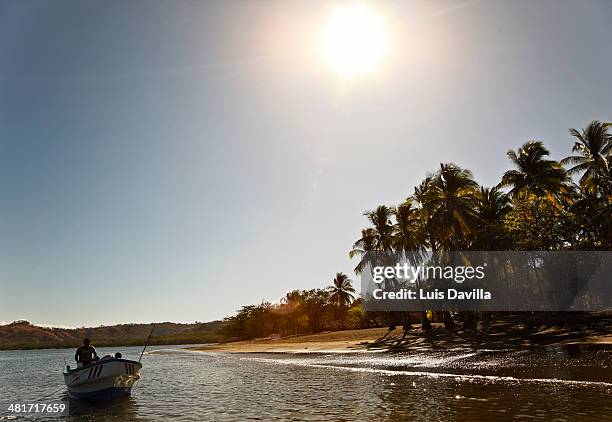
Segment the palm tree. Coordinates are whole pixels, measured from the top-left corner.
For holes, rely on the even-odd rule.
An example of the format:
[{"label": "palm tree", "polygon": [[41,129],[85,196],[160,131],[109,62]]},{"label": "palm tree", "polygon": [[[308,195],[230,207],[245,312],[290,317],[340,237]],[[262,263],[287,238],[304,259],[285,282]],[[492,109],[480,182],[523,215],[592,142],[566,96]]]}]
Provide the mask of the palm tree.
[{"label": "palm tree", "polygon": [[394,214],[394,209],[383,205],[379,206],[373,211],[366,212],[365,214],[373,226],[376,234],[376,249],[380,251],[392,251],[393,247],[393,240],[394,228],[391,220]]},{"label": "palm tree", "polygon": [[341,329],[344,329],[345,308],[350,305],[354,298],[355,289],[353,287],[349,278],[342,272],[336,274],[332,285],[328,287],[330,294],[330,301],[338,307],[340,314]]},{"label": "palm tree", "polygon": [[603,182],[610,175],[610,162],[612,150],[612,135],[608,131],[611,124],[593,120],[587,127],[581,131],[571,128],[569,133],[578,140],[573,145],[572,152],[576,154],[569,156],[560,161],[562,165],[573,165],[566,172],[571,175],[582,173],[579,182],[582,189],[592,192],[596,192],[601,186]]},{"label": "palm tree", "polygon": [[432,223],[435,228],[438,243],[441,248],[447,250],[457,250],[461,247],[466,248],[468,239],[475,229],[477,218],[474,210],[476,202],[476,193],[479,185],[474,181],[472,173],[453,164],[440,164],[440,168],[432,180],[430,192],[424,206],[430,210]]},{"label": "palm tree", "polygon": [[414,265],[422,263],[427,244],[427,236],[423,221],[421,210],[415,206],[412,199],[408,198],[405,202],[397,207],[394,212],[396,223],[394,227],[394,248],[396,252],[400,253]]},{"label": "palm tree", "polygon": [[512,208],[511,201],[508,195],[499,190],[497,187],[489,188],[481,187],[477,199],[477,212],[480,220],[489,222],[500,221]]},{"label": "palm tree", "polygon": [[[422,208],[416,207],[414,198],[408,198],[404,203],[398,206],[395,210],[396,223],[395,228],[395,236],[394,245],[397,252],[415,266],[419,265],[425,260],[428,243],[427,240],[427,219]],[[431,325],[427,317],[427,313],[423,311],[421,317],[422,328],[425,332],[431,329]],[[406,326],[406,319],[402,325]],[[416,193],[419,188],[415,188]]]},{"label": "palm tree", "polygon": [[427,207],[432,194],[433,176],[429,175],[420,184],[420,185],[414,188],[414,192],[411,198],[420,209],[420,217],[421,223],[425,232],[427,246],[433,250],[437,250],[437,243],[432,222],[432,210]]},{"label": "palm tree", "polygon": [[[457,250],[463,247],[467,247],[468,241],[475,228],[477,220],[474,210],[476,191],[478,186],[469,170],[463,169],[451,163],[441,163],[440,168],[436,173],[427,177],[414,191],[412,198],[420,207],[420,213],[419,220],[422,233],[419,239],[424,246],[435,252],[442,250]],[[449,312],[444,312],[444,320],[446,327],[451,329],[455,326]],[[422,312],[422,329],[431,329],[426,312]]]},{"label": "palm tree", "polygon": [[379,265],[381,256],[377,253],[383,253],[382,255],[393,253],[394,233],[394,226],[391,220],[394,214],[394,209],[383,205],[377,207],[374,211],[366,211],[364,214],[373,226],[362,230],[360,239],[355,242],[352,249],[348,254],[351,259],[358,255],[361,259],[354,270],[358,275],[366,268],[368,264],[375,265]]},{"label": "palm tree", "polygon": [[529,141],[520,147],[518,151],[509,150],[506,154],[517,168],[505,172],[498,187],[511,187],[509,193],[515,200],[532,195],[539,197],[547,197],[556,203],[569,199],[571,191],[570,182],[568,175],[558,162],[544,158],[549,155],[549,151],[539,141]]},{"label": "palm tree", "polygon": [[[441,163],[440,168],[431,180],[429,192],[426,196],[424,207],[428,209],[431,216],[431,221],[438,244],[441,250],[454,250],[467,249],[469,240],[475,232],[477,221],[477,217],[475,213],[476,195],[478,186],[469,170],[461,168],[451,163]],[[454,322],[449,311],[443,311],[444,323],[447,329],[454,330]]]},{"label": "palm tree", "polygon": [[505,217],[512,209],[511,201],[509,196],[501,191],[497,187],[489,188],[481,187],[478,193],[475,211],[478,219],[477,233],[471,245],[471,250],[505,250],[509,245],[509,239],[504,229],[502,222]]}]

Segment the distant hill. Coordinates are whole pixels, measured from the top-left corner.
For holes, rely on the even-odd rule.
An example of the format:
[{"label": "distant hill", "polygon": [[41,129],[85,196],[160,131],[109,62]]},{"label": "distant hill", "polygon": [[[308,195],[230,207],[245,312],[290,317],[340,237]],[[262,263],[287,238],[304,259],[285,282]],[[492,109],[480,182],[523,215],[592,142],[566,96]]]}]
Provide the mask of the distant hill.
[{"label": "distant hill", "polygon": [[[0,350],[78,347],[85,337],[91,338],[95,346],[119,346],[140,345],[144,344],[152,328],[152,324],[125,324],[87,328],[66,329],[62,328],[48,328],[33,325],[27,321],[16,321],[10,324],[0,326]],[[215,343],[223,340],[220,331],[225,324],[222,320],[213,322],[189,324],[180,324],[168,322],[158,323],[149,344],[182,344]]]}]

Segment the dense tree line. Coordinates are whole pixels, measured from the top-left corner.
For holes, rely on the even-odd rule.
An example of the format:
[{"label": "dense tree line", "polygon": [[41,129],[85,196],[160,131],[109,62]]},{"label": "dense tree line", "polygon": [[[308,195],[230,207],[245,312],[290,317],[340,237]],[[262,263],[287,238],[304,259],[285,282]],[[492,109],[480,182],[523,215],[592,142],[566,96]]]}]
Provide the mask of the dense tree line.
[{"label": "dense tree line", "polygon": [[360,299],[355,300],[355,291],[349,278],[344,273],[337,273],[330,286],[324,289],[294,290],[286,294],[277,305],[266,301],[258,305],[243,306],[236,314],[226,319],[227,324],[224,330],[225,336],[231,340],[241,340],[274,335],[285,336],[349,328],[358,328],[368,326]]},{"label": "dense tree line", "polygon": [[[570,129],[570,133],[574,139],[572,154],[559,162],[549,158],[549,152],[541,142],[529,141],[516,150],[509,150],[507,154],[513,168],[505,172],[496,186],[484,187],[479,185],[470,171],[452,163],[442,163],[437,171],[427,175],[404,202],[396,206],[380,205],[375,210],[364,213],[371,225],[361,231],[361,236],[354,244],[349,256],[361,258],[355,270],[358,274],[367,266],[370,251],[408,254],[415,259],[421,251],[544,250],[611,250],[612,245],[612,136],[609,131],[611,124],[593,121],[583,130]],[[444,325],[452,329],[455,322],[449,311],[443,314]],[[474,326],[474,313],[463,313],[464,326]],[[422,321],[423,329],[430,329],[430,324],[424,311]]]}]

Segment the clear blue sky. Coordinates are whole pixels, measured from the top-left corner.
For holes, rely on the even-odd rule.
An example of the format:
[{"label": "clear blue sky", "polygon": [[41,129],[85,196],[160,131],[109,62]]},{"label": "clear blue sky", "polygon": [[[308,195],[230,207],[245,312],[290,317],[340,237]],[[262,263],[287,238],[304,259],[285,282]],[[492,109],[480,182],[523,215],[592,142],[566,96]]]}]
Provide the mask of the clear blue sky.
[{"label": "clear blue sky", "polygon": [[288,289],[326,286],[338,270],[353,275],[347,253],[366,221],[361,213],[382,203],[397,204],[412,192],[413,186],[441,161],[452,161],[472,169],[481,184],[494,185],[508,165],[505,152],[530,139],[543,140],[557,159],[567,154],[572,143],[566,129],[585,126],[591,119],[612,120],[612,5],[609,1],[383,2],[376,6],[389,24],[389,56],[375,75],[339,86],[338,77],[322,64],[312,45],[330,12],[331,3],[280,1],[217,2],[146,1],[112,2],[18,0],[0,2],[0,322],[23,318],[37,323],[74,326],[130,322],[211,320],[229,315],[241,305],[279,299]]}]

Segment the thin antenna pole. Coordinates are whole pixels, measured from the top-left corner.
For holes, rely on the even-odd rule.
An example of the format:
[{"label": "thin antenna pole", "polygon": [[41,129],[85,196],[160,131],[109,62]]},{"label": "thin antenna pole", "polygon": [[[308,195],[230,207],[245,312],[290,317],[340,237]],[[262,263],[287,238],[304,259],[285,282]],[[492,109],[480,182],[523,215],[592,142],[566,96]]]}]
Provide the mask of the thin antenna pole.
[{"label": "thin antenna pole", "polygon": [[148,337],[145,345],[140,356],[139,361],[140,362],[145,351],[149,343],[151,337],[155,328],[156,324],[153,324],[153,326],[150,333]]}]

